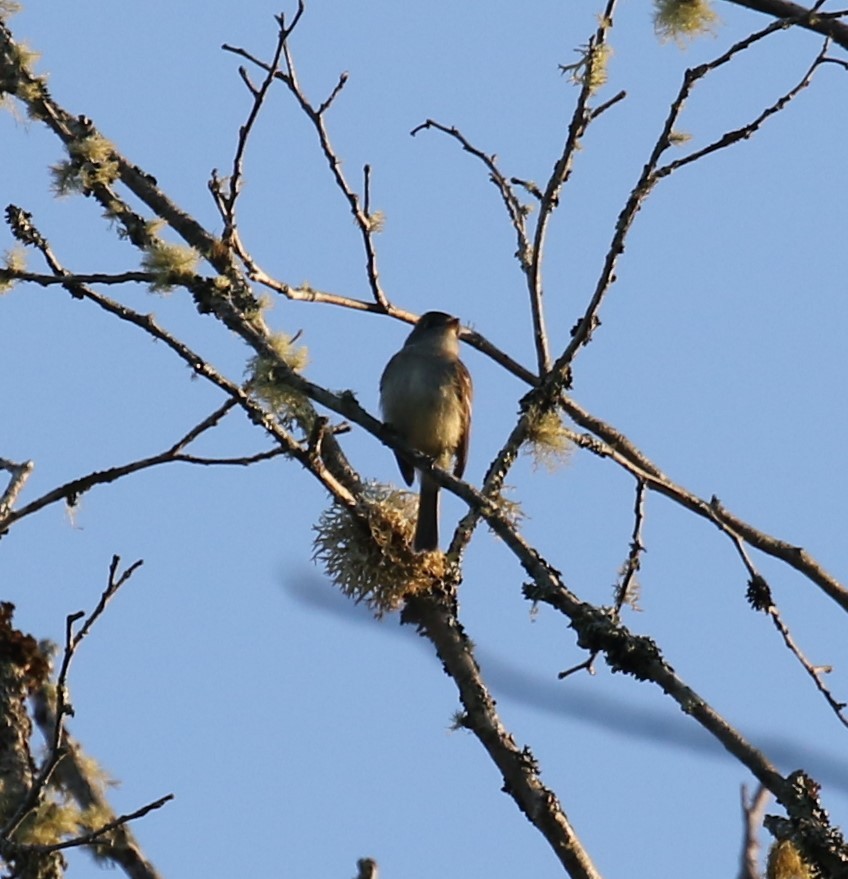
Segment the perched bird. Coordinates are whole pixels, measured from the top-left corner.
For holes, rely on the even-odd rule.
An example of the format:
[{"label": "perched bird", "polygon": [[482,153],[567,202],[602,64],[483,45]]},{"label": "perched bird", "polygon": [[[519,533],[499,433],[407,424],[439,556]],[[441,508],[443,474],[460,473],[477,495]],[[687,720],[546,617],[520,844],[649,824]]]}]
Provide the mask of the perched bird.
[{"label": "perched bird", "polygon": [[[442,312],[433,311],[423,314],[401,348],[389,361],[380,380],[381,408],[384,420],[407,445],[434,459],[437,466],[447,470],[453,462],[453,473],[462,478],[467,459],[473,390],[470,374],[459,358],[459,319]],[[438,549],[438,484],[422,471],[420,475],[419,508],[413,548],[419,552]],[[415,469],[413,464],[400,453],[395,454],[406,485],[412,485]]]}]

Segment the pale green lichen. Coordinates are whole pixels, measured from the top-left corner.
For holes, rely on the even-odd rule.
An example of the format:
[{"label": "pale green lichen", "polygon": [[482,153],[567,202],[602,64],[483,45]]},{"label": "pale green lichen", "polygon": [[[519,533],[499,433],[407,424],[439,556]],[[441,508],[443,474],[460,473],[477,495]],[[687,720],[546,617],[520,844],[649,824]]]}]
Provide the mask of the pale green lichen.
[{"label": "pale green lichen", "polygon": [[146,250],[142,259],[142,266],[144,270],[152,274],[154,278],[150,283],[150,289],[154,292],[169,292],[182,281],[188,280],[194,275],[199,258],[197,251],[186,246],[156,241]]},{"label": "pale green lichen", "polygon": [[41,56],[39,53],[29,48],[25,43],[19,42],[11,43],[10,50],[10,59],[14,65],[23,71],[29,72],[31,67],[36,63]]},{"label": "pale green lichen", "polygon": [[[93,804],[82,810],[66,791],[52,787],[47,790],[44,798],[33,811],[28,814],[15,833],[15,842],[30,845],[55,845],[83,834],[99,830],[114,819],[114,815],[105,804]],[[97,766],[97,773],[93,775],[86,774],[86,779],[99,789],[98,773],[102,772]],[[94,761],[85,760],[86,767]]]},{"label": "pale green lichen", "polygon": [[561,73],[568,74],[571,82],[579,86],[588,85],[589,92],[593,94],[607,82],[608,76],[608,64],[613,52],[612,47],[605,43],[584,45],[575,50],[581,57],[572,64],[559,66]]},{"label": "pale green lichen", "polygon": [[11,249],[4,252],[3,257],[3,267],[0,271],[0,294],[7,292],[17,283],[17,279],[13,275],[25,271],[26,267],[26,254],[22,247],[16,246]]},{"label": "pale green lichen", "polygon": [[707,0],[654,0],[654,29],[662,41],[674,40],[678,45],[685,45],[686,41],[702,35],[714,33],[719,19]]},{"label": "pale green lichen", "polygon": [[569,460],[573,447],[560,416],[556,411],[548,410],[541,412],[534,410],[529,413],[526,443],[526,448],[533,458],[536,470],[543,466],[548,472],[553,472]]},{"label": "pale green lichen", "polygon": [[51,188],[56,196],[63,197],[78,192],[82,191],[82,184],[80,178],[79,170],[70,160],[62,160],[50,166],[49,170],[51,177]]},{"label": "pale green lichen", "polygon": [[19,82],[16,91],[16,96],[27,104],[27,112],[31,117],[40,118],[40,111],[33,106],[35,104],[43,100],[46,94],[46,77],[42,76],[34,76],[27,80]]},{"label": "pale green lichen", "polygon": [[115,156],[114,145],[97,132],[70,144],[68,148],[70,158],[50,166],[54,193],[61,196],[77,192],[86,192],[97,186],[108,186],[119,177],[119,164]]},{"label": "pale green lichen", "polygon": [[372,233],[379,233],[384,230],[386,218],[384,211],[376,211],[367,215],[368,230]]},{"label": "pale green lichen", "polygon": [[308,399],[286,381],[286,370],[281,368],[280,361],[295,372],[301,372],[308,364],[308,348],[298,343],[299,333],[293,336],[285,333],[275,333],[268,336],[269,345],[276,356],[260,354],[249,359],[246,370],[248,388],[288,425],[296,423],[308,431],[314,421],[315,412]]},{"label": "pale green lichen", "polygon": [[319,521],[314,527],[313,558],[323,566],[327,574],[342,592],[357,602],[364,601],[378,616],[401,607],[407,598],[430,591],[443,582],[447,572],[447,557],[441,552],[414,553],[411,546],[417,509],[417,495],[378,483],[370,483],[364,493],[363,504],[356,514],[343,505],[335,503],[321,514]]},{"label": "pale green lichen", "polygon": [[678,146],[688,142],[692,139],[692,135],[686,132],[672,131],[668,137],[669,144],[673,146]]}]

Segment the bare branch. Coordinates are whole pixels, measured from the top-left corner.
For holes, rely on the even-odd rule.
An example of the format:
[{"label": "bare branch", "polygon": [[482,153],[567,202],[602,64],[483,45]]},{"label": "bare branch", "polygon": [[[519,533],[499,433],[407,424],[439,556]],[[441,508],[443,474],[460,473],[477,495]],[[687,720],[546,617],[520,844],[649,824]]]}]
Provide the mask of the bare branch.
[{"label": "bare branch", "polygon": [[82,611],[69,615],[66,620],[66,634],[64,651],[56,686],[56,713],[54,727],[48,745],[48,754],[29,789],[14,812],[0,831],[0,839],[9,840],[30,812],[37,806],[50,779],[64,755],[65,717],[73,713],[67,694],[67,679],[71,662],[81,642],[104,610],[108,602],[122,585],[127,582],[143,562],[138,560],[118,578],[117,571],[121,559],[114,555],[110,567],[108,584],[94,610],[85,620],[81,629],[75,635],[72,628],[75,622],[86,615]]},{"label": "bare branch", "polygon": [[822,49],[800,81],[792,88],[750,122],[740,128],[726,133],[710,144],[685,156],[657,168],[653,176],[655,180],[661,179],[681,167],[752,136],[768,118],[779,112],[795,97],[803,90],[808,87],[816,70],[825,60],[829,42],[825,41]]},{"label": "bare branch", "polygon": [[[443,133],[454,139],[461,145],[463,150],[481,161],[488,172],[490,181],[494,184],[501,196],[511,223],[516,233],[518,244],[518,257],[522,264],[529,249],[529,241],[526,234],[525,221],[528,210],[516,197],[510,183],[497,166],[497,157],[486,153],[474,146],[462,132],[454,126],[447,126],[432,119],[427,119],[409,132],[413,137],[423,130],[434,129]],[[522,183],[525,187],[529,185],[521,181],[512,181]]]},{"label": "bare branch", "polygon": [[34,467],[34,462],[28,461],[18,464],[0,457],[0,468],[10,473],[9,482],[0,499],[0,521],[4,518],[13,505]]},{"label": "bare branch", "polygon": [[590,121],[593,121],[609,109],[626,98],[626,91],[622,90],[602,104],[590,111],[589,116]]},{"label": "bare branch", "polygon": [[409,601],[402,614],[402,621],[421,627],[435,647],[440,660],[457,687],[464,711],[461,723],[476,735],[505,779],[503,788],[515,801],[521,810],[543,835],[572,879],[600,879],[600,876],[553,792],[542,783],[535,758],[528,747],[520,748],[501,722],[474,655],[474,648],[452,611],[442,602],[425,595]]},{"label": "bare branch", "polygon": [[[621,570],[621,577],[615,591],[616,595],[613,613],[618,620],[623,606],[626,602],[635,608],[637,606],[638,586],[636,576],[641,564],[641,556],[645,549],[641,537],[644,520],[644,510],[646,483],[641,479],[636,480],[636,494],[634,506],[634,523],[628,556]],[[594,651],[585,661],[558,673],[558,679],[563,679],[583,669],[594,675],[598,651]]]},{"label": "bare branch", "polygon": [[342,170],[340,161],[329,137],[324,120],[325,113],[345,85],[347,74],[341,74],[338,83],[327,99],[316,108],[306,97],[299,83],[288,39],[302,14],[304,6],[300,3],[292,25],[286,27],[283,16],[277,16],[280,27],[279,45],[285,65],[285,70],[276,70],[274,63],[268,64],[240,49],[225,44],[222,48],[246,58],[286,85],[302,110],[312,124],[318,137],[320,146],[337,186],[347,201],[361,236],[366,256],[366,269],[375,302],[381,312],[391,312],[391,306],[381,286],[377,262],[373,223],[361,205],[359,197],[350,186]]},{"label": "bare branch", "polygon": [[[79,744],[67,731],[63,738],[64,755],[57,765],[52,777],[54,783],[70,794],[82,812],[93,810],[97,815],[110,816],[114,814],[105,799],[99,781],[91,775],[92,762],[83,753]],[[139,845],[126,821],[139,815],[133,814],[117,819],[116,823],[124,821],[106,834],[100,829],[95,843],[97,855],[121,866],[130,879],[162,879],[156,869],[144,856]],[[55,688],[44,684],[33,696],[34,718],[46,741],[52,740],[57,718]]]},{"label": "bare branch", "polygon": [[11,280],[34,283],[44,287],[60,285],[94,284],[111,285],[118,285],[126,283],[142,283],[149,284],[155,280],[155,275],[149,272],[135,271],[129,271],[117,274],[99,273],[68,273],[64,275],[53,274],[49,275],[5,268],[0,268],[0,280]]},{"label": "bare branch", "polygon": [[115,830],[123,827],[130,822],[146,815],[162,807],[175,798],[173,794],[168,794],[132,812],[121,815],[93,831],[60,843],[50,844],[22,844],[14,846],[17,850],[25,852],[42,853],[53,852],[86,845],[94,845],[100,843],[103,837]]},{"label": "bare branch", "polygon": [[587,307],[572,331],[572,339],[551,369],[552,381],[568,388],[571,382],[571,365],[578,351],[590,342],[594,332],[600,322],[598,315],[601,304],[615,280],[615,271],[619,256],[624,252],[625,243],[631,227],[645,199],[661,176],[658,171],[659,161],[662,155],[672,144],[677,121],[695,83],[708,73],[726,64],[740,53],[766,37],[786,27],[784,22],[773,22],[765,28],[739,41],[722,54],[710,62],[686,71],[681,87],[670,108],[669,113],[648,160],[618,217],[611,242],[606,254],[596,287]]},{"label": "bare branch", "polygon": [[742,846],[740,870],[738,879],[761,879],[761,874],[759,868],[759,858],[760,846],[759,837],[762,824],[764,811],[770,797],[769,791],[760,784],[754,796],[749,800],[747,788],[743,785],[741,791],[741,803],[744,819],[743,845]]},{"label": "bare branch", "polygon": [[779,19],[784,23],[791,24],[819,33],[829,38],[844,48],[848,49],[848,25],[837,20],[845,15],[844,11],[825,13],[817,11],[822,4],[817,2],[811,9],[786,0],[726,0],[736,5],[745,7]]},{"label": "bare branch", "polygon": [[[323,101],[316,111],[319,116],[321,116],[326,112],[347,83],[349,75],[347,72],[342,72],[337,83],[333,90],[324,102]],[[367,210],[365,212],[367,215]]]},{"label": "bare branch", "polygon": [[[253,100],[247,119],[240,129],[232,166],[232,171],[228,181],[228,191],[222,198],[219,205],[224,223],[222,238],[225,245],[230,246],[236,229],[235,208],[241,189],[244,165],[244,157],[247,144],[271,86],[275,79],[278,71],[286,33],[285,29],[281,25],[275,51],[271,62],[266,69],[266,75],[258,88],[252,84],[244,67],[239,67],[239,74],[251,93]],[[213,181],[217,177],[213,171]]]},{"label": "bare branch", "polygon": [[782,618],[768,583],[753,563],[740,536],[733,532],[727,532],[735,546],[749,574],[747,597],[749,603],[754,610],[761,611],[768,614],[787,647],[811,678],[819,691],[842,724],[848,728],[848,719],[843,713],[847,703],[837,701],[823,682],[823,675],[832,672],[832,666],[814,666],[799,648]]},{"label": "bare branch", "polygon": [[177,451],[210,426],[208,417],[170,448],[158,454],[106,469],[95,471],[69,481],[49,491],[17,510],[10,510],[0,518],[0,532],[4,531],[17,521],[57,502],[64,502],[74,507],[81,496],[95,486],[112,483],[128,475],[168,463],[184,463],[209,466],[245,466],[286,454],[291,454],[291,449],[283,447],[247,456],[224,458],[205,458],[183,454]]},{"label": "bare branch", "polygon": [[637,480],[634,507],[634,523],[628,557],[623,567],[621,579],[616,591],[615,611],[618,615],[625,603],[635,604],[637,589],[636,576],[641,566],[641,557],[645,549],[642,539],[642,531],[644,520],[645,491],[646,485],[643,480]]},{"label": "bare branch", "polygon": [[565,412],[583,428],[590,431],[592,435],[570,434],[572,441],[596,455],[610,458],[637,478],[643,479],[648,487],[666,496],[711,522],[728,535],[736,535],[751,546],[788,564],[815,584],[844,610],[848,612],[848,590],[802,548],[768,535],[726,510],[716,497],[706,500],[671,480],[620,431],[589,413],[572,399],[562,395],[560,402]]},{"label": "bare branch", "polygon": [[596,86],[595,73],[603,62],[603,55],[609,31],[613,24],[613,16],[618,0],[607,0],[606,8],[600,17],[596,32],[590,39],[586,49],[586,67],[582,76],[582,83],[562,152],[555,165],[542,197],[531,252],[532,256],[528,276],[530,291],[539,374],[544,375],[550,370],[550,354],[547,345],[542,306],[543,285],[542,272],[546,234],[553,213],[559,202],[560,193],[570,177],[575,156],[585,133],[592,119],[592,112],[589,108],[589,100]]},{"label": "bare branch", "polygon": [[839,66],[848,71],[848,62],[843,59],[834,58],[830,57],[826,57],[822,59],[822,64],[830,63]]},{"label": "bare branch", "polygon": [[843,726],[848,727],[848,720],[844,713],[848,703],[836,699],[823,681],[823,675],[832,672],[832,666],[815,666],[809,661],[795,641],[788,627],[783,620],[776,605],[772,604],[767,611],[786,646],[795,657],[813,681],[815,685]]}]

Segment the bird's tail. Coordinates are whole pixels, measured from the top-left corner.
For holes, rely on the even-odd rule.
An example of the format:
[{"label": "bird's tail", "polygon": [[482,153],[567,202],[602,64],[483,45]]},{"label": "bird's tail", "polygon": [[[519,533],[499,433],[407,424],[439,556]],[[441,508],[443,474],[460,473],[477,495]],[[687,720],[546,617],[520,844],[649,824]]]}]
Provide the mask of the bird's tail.
[{"label": "bird's tail", "polygon": [[438,549],[439,488],[438,484],[431,480],[426,474],[421,474],[418,515],[414,540],[414,548],[416,552],[432,551]]}]

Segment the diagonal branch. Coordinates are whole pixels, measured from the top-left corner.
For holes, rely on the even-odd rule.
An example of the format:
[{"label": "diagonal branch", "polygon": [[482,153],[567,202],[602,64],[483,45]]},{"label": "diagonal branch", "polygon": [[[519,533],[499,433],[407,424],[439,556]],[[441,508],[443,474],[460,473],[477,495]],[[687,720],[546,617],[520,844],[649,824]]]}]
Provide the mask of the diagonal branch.
[{"label": "diagonal branch", "polygon": [[636,477],[644,480],[648,487],[666,496],[715,525],[729,535],[736,535],[751,546],[789,565],[815,584],[844,610],[848,612],[848,590],[803,548],[766,534],[728,511],[714,495],[709,501],[702,498],[670,479],[621,432],[589,413],[571,398],[562,396],[561,404],[565,412],[591,435],[573,433],[569,436],[576,444],[601,457],[608,457]]},{"label": "diagonal branch", "polygon": [[553,792],[544,785],[539,776],[539,767],[529,747],[521,748],[503,725],[497,713],[494,701],[489,693],[474,655],[474,647],[455,615],[442,603],[432,597],[425,596],[409,601],[402,614],[402,621],[416,625],[433,644],[440,660],[457,687],[464,710],[460,723],[475,734],[501,773],[504,781],[503,789],[515,802],[531,823],[541,832],[572,879],[600,879],[600,875]]},{"label": "diagonal branch", "polygon": [[848,727],[848,719],[843,712],[848,705],[837,700],[823,681],[823,675],[832,672],[832,666],[814,666],[798,646],[788,626],[784,621],[774,600],[771,588],[766,580],[754,565],[740,537],[736,533],[728,532],[749,575],[748,587],[746,597],[753,610],[764,612],[769,616],[787,648],[809,676],[842,725]]},{"label": "diagonal branch", "polygon": [[656,181],[667,176],[677,169],[724,148],[752,136],[767,119],[779,112],[804,89],[808,87],[817,68],[824,63],[830,42],[826,39],[821,50],[809,68],[797,84],[760,113],[757,117],[738,129],[726,133],[708,145],[658,168],[653,176]]},{"label": "diagonal branch", "polygon": [[822,3],[818,3],[811,9],[786,0],[726,0],[726,1],[779,19],[788,23],[796,24],[800,27],[820,34],[829,38],[842,47],[848,49],[848,24],[839,20],[845,13],[828,14],[816,11]]}]

